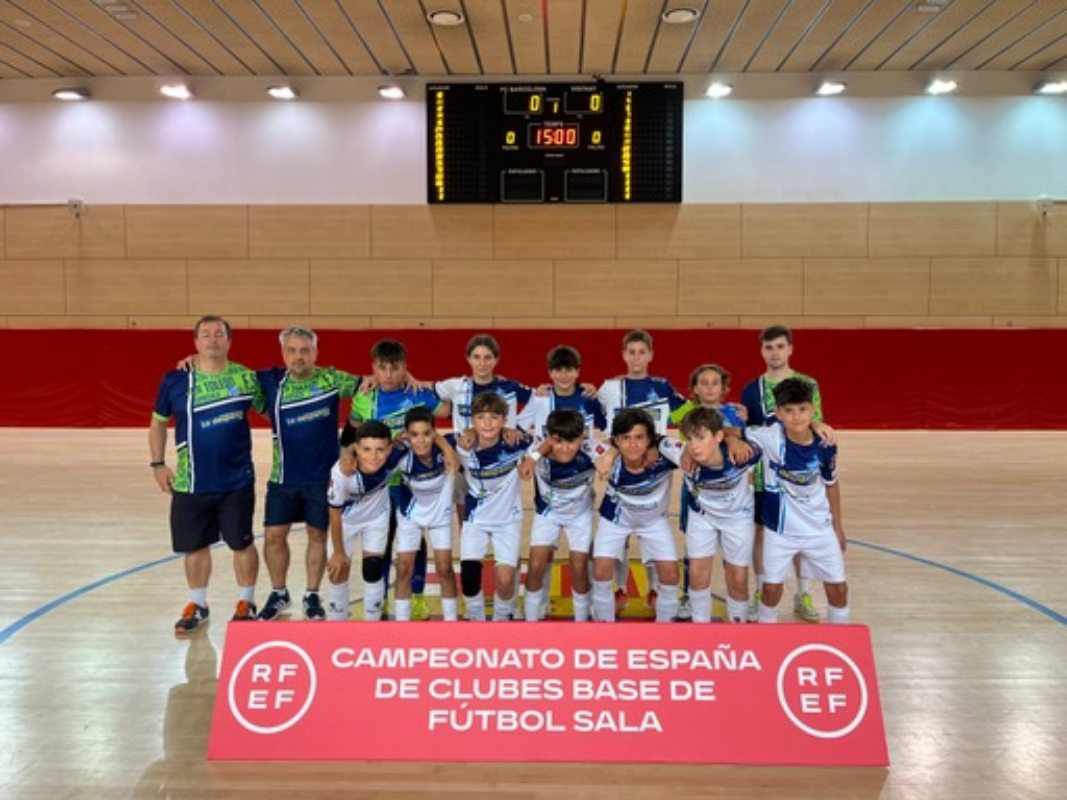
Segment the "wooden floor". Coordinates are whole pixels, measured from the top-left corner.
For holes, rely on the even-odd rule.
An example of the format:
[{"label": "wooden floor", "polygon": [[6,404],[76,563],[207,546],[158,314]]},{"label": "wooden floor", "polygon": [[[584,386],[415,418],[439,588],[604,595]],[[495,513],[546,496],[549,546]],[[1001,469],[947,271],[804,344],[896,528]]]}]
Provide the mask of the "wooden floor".
[{"label": "wooden floor", "polygon": [[[842,435],[841,464],[853,616],[873,631],[892,765],[888,770],[645,766],[387,764],[207,764],[204,755],[225,624],[218,621],[190,642],[174,640],[170,628],[185,599],[180,561],[168,560],[167,501],[151,481],[144,432],[0,430],[0,599],[0,798],[302,798],[319,796],[505,798],[799,797],[1030,798],[1067,796],[1067,554],[1067,433],[847,432]],[[232,570],[222,552],[217,553],[212,597],[221,612],[233,596]],[[268,442],[257,434],[257,454],[268,456]],[[259,599],[268,585],[261,569]]]}]

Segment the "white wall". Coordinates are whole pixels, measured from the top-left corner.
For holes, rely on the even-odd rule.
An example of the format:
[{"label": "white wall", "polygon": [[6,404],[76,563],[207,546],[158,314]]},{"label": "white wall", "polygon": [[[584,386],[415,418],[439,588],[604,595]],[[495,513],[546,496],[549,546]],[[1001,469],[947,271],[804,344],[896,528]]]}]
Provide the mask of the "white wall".
[{"label": "white wall", "polygon": [[[0,203],[59,202],[77,196],[89,203],[425,203],[424,109],[421,102],[325,103],[168,102],[154,103],[0,104]],[[792,202],[964,200],[1029,200],[1043,195],[1067,198],[1067,100],[1050,97],[962,98],[922,97],[887,99],[814,98],[750,101],[687,101],[685,111],[685,202]]]}]

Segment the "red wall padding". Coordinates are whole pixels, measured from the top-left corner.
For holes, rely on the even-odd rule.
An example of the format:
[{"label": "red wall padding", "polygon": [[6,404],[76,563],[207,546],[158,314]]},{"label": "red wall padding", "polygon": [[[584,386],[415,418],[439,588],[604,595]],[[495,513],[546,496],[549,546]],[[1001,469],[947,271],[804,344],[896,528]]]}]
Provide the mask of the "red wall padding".
[{"label": "red wall padding", "polygon": [[[845,428],[1067,428],[1067,415],[1060,404],[1067,396],[1067,374],[1056,358],[1067,350],[1067,330],[805,330],[798,332],[792,366],[819,379],[828,422]],[[189,331],[35,330],[0,330],[0,341],[9,360],[0,393],[0,426],[47,427],[146,427],[161,375],[194,347]],[[402,331],[320,331],[320,363],[358,372],[369,372],[369,348],[379,337],[396,336],[409,347],[409,371],[423,380],[465,374],[464,345],[474,330],[406,330]],[[495,330],[503,354],[498,373],[533,384],[548,380],[543,358],[550,347],[564,342],[579,348],[583,358],[582,380],[597,383],[622,371],[621,340],[624,330]],[[669,378],[680,390],[687,386],[688,371],[703,361],[717,361],[733,373],[730,399],[738,400],[743,384],[763,370],[755,330],[656,330],[653,373]],[[238,330],[230,357],[254,369],[280,362],[276,330]]]}]

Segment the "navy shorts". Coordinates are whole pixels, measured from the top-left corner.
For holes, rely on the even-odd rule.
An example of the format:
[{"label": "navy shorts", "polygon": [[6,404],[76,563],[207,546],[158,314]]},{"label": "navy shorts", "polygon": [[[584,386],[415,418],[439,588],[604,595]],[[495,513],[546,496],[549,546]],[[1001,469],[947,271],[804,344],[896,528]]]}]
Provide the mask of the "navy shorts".
[{"label": "navy shorts", "polygon": [[268,482],[265,506],[265,526],[277,526],[286,525],[296,522],[302,522],[321,531],[328,531],[329,519],[327,500],[328,484],[286,485]]},{"label": "navy shorts", "polygon": [[187,493],[175,492],[172,496],[170,519],[172,546],[175,553],[190,553],[210,546],[223,539],[231,550],[242,550],[253,544],[254,536],[252,527],[255,503],[254,485],[250,485],[244,488],[220,493]]}]

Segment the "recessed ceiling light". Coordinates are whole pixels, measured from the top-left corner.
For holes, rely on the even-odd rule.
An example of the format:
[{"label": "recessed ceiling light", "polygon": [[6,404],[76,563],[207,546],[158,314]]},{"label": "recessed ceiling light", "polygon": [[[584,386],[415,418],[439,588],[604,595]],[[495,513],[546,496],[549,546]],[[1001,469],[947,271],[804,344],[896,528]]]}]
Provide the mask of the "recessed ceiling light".
[{"label": "recessed ceiling light", "polygon": [[958,86],[957,82],[953,80],[933,79],[927,86],[925,90],[927,94],[936,95],[948,94],[955,91]]},{"label": "recessed ceiling light", "polygon": [[267,91],[270,96],[276,99],[285,100],[290,100],[298,98],[298,94],[292,87],[285,85],[276,85],[268,87]]},{"label": "recessed ceiling light", "polygon": [[687,24],[693,22],[700,16],[699,12],[696,8],[685,6],[687,7],[677,7],[666,10],[661,14],[661,19],[668,24]]},{"label": "recessed ceiling light", "polygon": [[1038,84],[1035,88],[1035,93],[1046,95],[1054,95],[1067,93],[1067,80],[1061,80],[1059,81],[1045,81]]},{"label": "recessed ceiling light", "polygon": [[828,80],[821,83],[816,90],[816,94],[820,96],[831,96],[838,95],[844,92],[847,87],[846,83],[839,81],[830,81]]},{"label": "recessed ceiling light", "polygon": [[444,27],[454,27],[463,24],[465,18],[461,12],[448,9],[440,9],[427,12],[426,17],[431,24]]},{"label": "recessed ceiling light", "polygon": [[394,85],[386,85],[378,87],[378,92],[381,97],[387,99],[396,100],[403,99],[406,95],[405,91],[400,86]]},{"label": "recessed ceiling light", "polygon": [[190,89],[183,83],[178,83],[174,84],[165,84],[159,90],[161,94],[169,98],[184,100],[192,98],[193,95]]},{"label": "recessed ceiling light", "polygon": [[713,82],[707,89],[705,93],[707,97],[718,99],[724,98],[731,94],[733,90],[732,84],[717,82]]},{"label": "recessed ceiling light", "polygon": [[56,99],[66,101],[75,101],[89,99],[90,93],[88,89],[80,88],[63,88],[52,91],[52,96]]},{"label": "recessed ceiling light", "polygon": [[28,19],[22,18],[18,18],[13,21],[16,26],[23,28],[28,28],[32,26],[32,21]]}]

